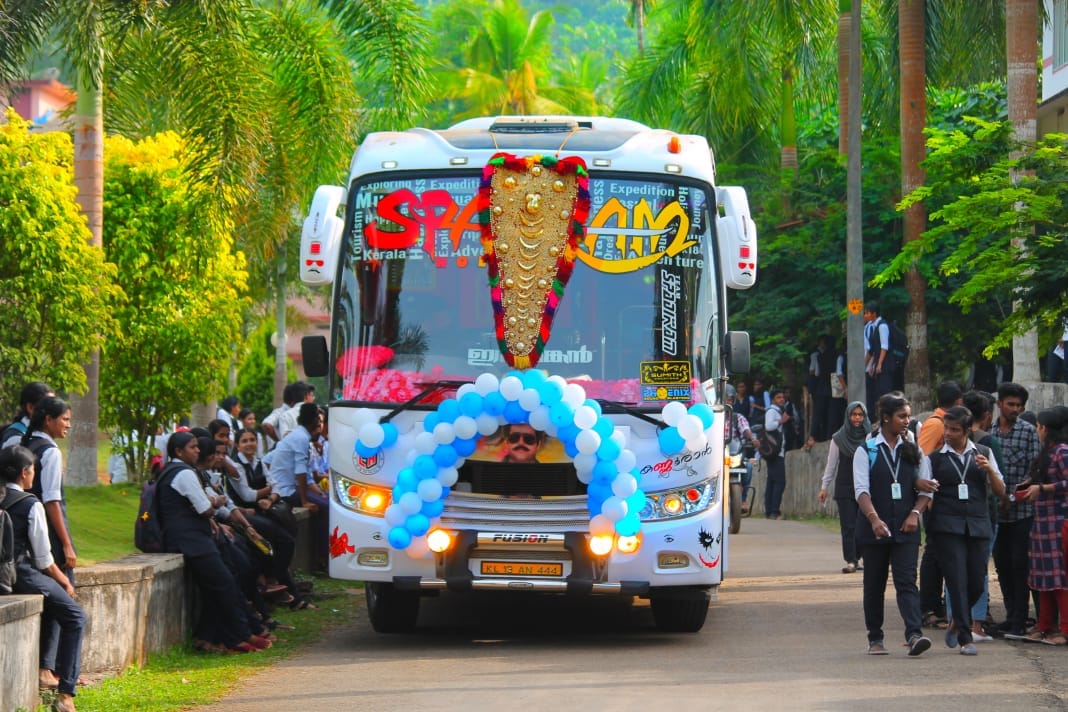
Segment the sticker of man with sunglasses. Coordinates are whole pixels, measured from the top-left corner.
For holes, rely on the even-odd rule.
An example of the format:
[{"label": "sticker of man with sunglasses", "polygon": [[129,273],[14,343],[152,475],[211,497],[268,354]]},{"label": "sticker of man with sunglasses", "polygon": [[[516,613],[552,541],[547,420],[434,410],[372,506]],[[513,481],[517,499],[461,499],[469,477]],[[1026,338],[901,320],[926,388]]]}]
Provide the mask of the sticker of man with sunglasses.
[{"label": "sticker of man with sunglasses", "polygon": [[502,428],[504,442],[506,446],[505,453],[500,462],[517,463],[529,463],[538,462],[536,455],[545,440],[546,436],[544,432],[537,431],[528,424],[522,423],[507,425]]}]

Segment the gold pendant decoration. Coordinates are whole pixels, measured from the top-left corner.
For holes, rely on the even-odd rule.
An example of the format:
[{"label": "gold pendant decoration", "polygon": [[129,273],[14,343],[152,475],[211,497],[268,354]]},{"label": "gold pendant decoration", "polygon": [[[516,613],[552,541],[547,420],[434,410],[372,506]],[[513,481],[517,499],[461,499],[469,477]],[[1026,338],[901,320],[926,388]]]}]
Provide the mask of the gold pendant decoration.
[{"label": "gold pendant decoration", "polygon": [[580,157],[556,158],[552,156],[519,157],[503,152],[493,156],[484,169],[478,198],[484,257],[489,269],[489,280],[498,344],[507,364],[520,369],[532,367],[537,363],[550,336],[553,318],[574,266],[578,243],[583,239],[590,206],[586,165]]}]

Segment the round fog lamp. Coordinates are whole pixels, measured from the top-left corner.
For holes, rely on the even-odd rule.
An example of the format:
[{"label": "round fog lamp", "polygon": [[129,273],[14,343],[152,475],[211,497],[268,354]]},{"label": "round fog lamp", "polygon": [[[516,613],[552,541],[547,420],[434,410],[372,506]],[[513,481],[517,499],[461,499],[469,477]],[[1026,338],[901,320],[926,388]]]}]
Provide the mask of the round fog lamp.
[{"label": "round fog lamp", "polygon": [[624,536],[619,538],[616,545],[619,551],[626,554],[631,554],[637,551],[640,547],[641,541],[639,536]]},{"label": "round fog lamp", "polygon": [[430,550],[436,553],[442,553],[448,550],[452,544],[452,538],[450,534],[444,530],[440,529],[435,529],[427,535],[427,545]]},{"label": "round fog lamp", "polygon": [[681,498],[678,495],[672,494],[665,497],[662,503],[662,506],[665,512],[671,515],[677,514],[682,511],[683,505]]},{"label": "round fog lamp", "polygon": [[590,551],[597,556],[604,556],[610,553],[612,549],[614,536],[610,535],[598,535],[590,538],[589,543]]}]

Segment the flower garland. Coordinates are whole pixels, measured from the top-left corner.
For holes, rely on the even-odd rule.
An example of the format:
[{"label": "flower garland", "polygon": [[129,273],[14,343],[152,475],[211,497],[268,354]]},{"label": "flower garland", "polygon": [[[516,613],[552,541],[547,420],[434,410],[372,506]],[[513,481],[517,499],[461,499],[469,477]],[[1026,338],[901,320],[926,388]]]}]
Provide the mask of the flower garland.
[{"label": "flower garland", "polygon": [[477,207],[489,280],[498,345],[507,363],[515,368],[526,369],[536,365],[550,336],[553,318],[573,269],[579,241],[584,238],[590,203],[586,164],[580,157],[559,158],[539,155],[520,157],[500,151],[493,156],[484,168],[477,199]]},{"label": "flower garland", "polygon": [[[602,413],[598,402],[588,398],[582,387],[534,369],[511,372],[501,379],[488,372],[457,389],[456,397],[443,400],[434,411],[428,413],[418,434],[402,443],[397,427],[391,422],[380,423],[375,412],[365,408],[356,412],[356,453],[368,459],[383,451],[407,453],[406,465],[397,474],[390,505],[385,512],[390,547],[406,550],[438,522],[451,487],[456,483],[465,458],[475,451],[479,438],[493,434],[501,425],[524,423],[559,439],[573,462],[578,479],[587,485],[587,504],[590,515],[589,530],[592,535],[636,536],[641,530],[640,513],[647,505],[635,456],[629,448],[626,436]],[[706,448],[715,416],[711,408],[703,403],[687,406],[675,401],[662,409],[665,426],[659,434],[660,450],[669,457],[684,448],[696,452]],[[424,551],[423,541],[412,550]]]}]

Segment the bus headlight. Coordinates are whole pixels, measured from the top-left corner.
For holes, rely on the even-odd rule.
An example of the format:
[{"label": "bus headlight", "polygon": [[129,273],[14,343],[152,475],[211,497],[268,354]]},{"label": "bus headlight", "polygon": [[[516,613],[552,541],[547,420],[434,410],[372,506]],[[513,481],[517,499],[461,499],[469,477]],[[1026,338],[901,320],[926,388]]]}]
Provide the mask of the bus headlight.
[{"label": "bus headlight", "polygon": [[590,551],[596,556],[607,556],[612,550],[614,542],[614,535],[598,535],[590,537],[588,544]]},{"label": "bus headlight", "polygon": [[442,529],[434,529],[427,534],[427,545],[431,552],[442,553],[446,551],[452,546],[453,538],[450,533]]},{"label": "bus headlight", "polygon": [[645,506],[640,513],[641,521],[655,521],[695,515],[709,508],[719,501],[719,478],[714,478],[682,487],[656,492],[647,493]]},{"label": "bus headlight", "polygon": [[342,506],[354,511],[372,516],[383,517],[385,512],[392,500],[392,493],[389,489],[377,487],[358,482],[339,475],[334,471],[333,476],[334,492],[336,499]]}]

